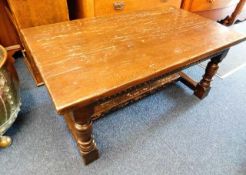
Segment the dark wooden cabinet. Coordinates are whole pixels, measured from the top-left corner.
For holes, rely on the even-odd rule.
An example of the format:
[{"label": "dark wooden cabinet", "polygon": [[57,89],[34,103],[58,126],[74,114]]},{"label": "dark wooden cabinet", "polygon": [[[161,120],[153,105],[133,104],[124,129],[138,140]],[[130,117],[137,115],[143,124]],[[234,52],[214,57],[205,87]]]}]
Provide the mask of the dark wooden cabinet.
[{"label": "dark wooden cabinet", "polygon": [[18,35],[14,26],[9,18],[6,8],[7,8],[7,2],[4,0],[0,0],[0,44],[7,48],[8,51],[10,52],[14,50],[14,51],[20,49],[19,40],[19,39]]}]

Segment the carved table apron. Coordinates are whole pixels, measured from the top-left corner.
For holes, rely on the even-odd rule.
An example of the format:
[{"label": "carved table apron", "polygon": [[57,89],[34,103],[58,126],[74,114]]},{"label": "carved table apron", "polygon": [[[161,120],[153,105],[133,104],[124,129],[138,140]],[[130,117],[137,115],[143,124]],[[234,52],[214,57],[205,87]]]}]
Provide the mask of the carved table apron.
[{"label": "carved table apron", "polygon": [[[77,143],[85,164],[87,164],[97,159],[99,155],[92,133],[93,120],[105,113],[139,99],[159,89],[168,84],[176,81],[180,81],[192,89],[195,95],[201,99],[205,97],[209,92],[212,79],[218,69],[218,65],[225,57],[230,47],[244,40],[245,36],[236,33],[221,25],[202,17],[182,10],[167,6],[162,8],[119,15],[84,19],[25,29],[21,31],[26,45],[34,60],[46,85],[58,113],[64,115],[67,123]],[[210,59],[204,75],[201,81],[197,83],[187,76],[181,70],[205,60]]]}]

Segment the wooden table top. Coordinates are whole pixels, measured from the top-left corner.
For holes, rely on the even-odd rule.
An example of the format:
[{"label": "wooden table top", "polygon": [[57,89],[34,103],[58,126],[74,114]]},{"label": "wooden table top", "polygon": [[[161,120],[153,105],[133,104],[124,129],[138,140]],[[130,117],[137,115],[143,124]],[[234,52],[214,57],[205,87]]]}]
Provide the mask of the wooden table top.
[{"label": "wooden table top", "polygon": [[196,62],[209,56],[215,53],[245,40],[245,36],[238,34],[223,26],[212,21],[186,11],[167,6],[160,9],[136,12],[126,14],[77,20],[30,28],[22,30],[22,34],[28,47],[31,52],[54,103],[57,111],[61,113],[77,105],[87,105],[99,99],[121,91],[127,88],[142,82]]}]

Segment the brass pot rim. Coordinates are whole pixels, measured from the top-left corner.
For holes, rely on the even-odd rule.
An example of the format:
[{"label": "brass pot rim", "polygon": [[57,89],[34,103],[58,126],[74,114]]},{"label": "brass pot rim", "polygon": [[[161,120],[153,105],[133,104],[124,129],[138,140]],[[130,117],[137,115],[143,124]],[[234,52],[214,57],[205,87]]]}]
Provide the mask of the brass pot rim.
[{"label": "brass pot rim", "polygon": [[7,52],[5,48],[1,45],[0,46],[0,50],[4,51],[3,52],[3,60],[0,60],[0,68],[4,65],[7,60]]}]

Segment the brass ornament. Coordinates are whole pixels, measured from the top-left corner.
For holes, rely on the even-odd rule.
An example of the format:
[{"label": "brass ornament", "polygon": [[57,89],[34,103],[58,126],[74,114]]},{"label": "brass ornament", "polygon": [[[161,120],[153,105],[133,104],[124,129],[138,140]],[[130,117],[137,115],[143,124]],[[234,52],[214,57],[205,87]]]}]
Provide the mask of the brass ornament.
[{"label": "brass ornament", "polygon": [[19,111],[20,111],[20,107],[21,103],[20,103],[19,82],[18,77],[14,67],[12,63],[11,64],[7,58],[7,53],[5,49],[1,46],[0,47],[0,148],[4,148],[10,145],[11,145],[12,141],[10,137],[4,136],[3,135],[12,125],[16,119]]}]

